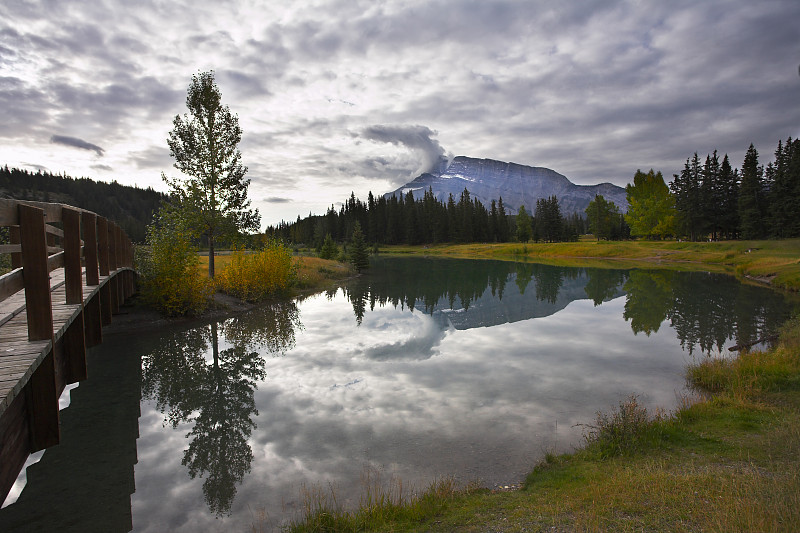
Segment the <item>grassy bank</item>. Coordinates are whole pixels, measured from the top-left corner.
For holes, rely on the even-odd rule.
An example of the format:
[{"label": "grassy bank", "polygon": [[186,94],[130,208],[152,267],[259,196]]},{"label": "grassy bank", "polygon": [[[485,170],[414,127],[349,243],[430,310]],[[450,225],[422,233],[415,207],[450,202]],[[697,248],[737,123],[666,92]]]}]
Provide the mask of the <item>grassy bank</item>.
[{"label": "grassy bank", "polygon": [[649,241],[615,241],[611,242],[587,240],[571,243],[554,243],[450,244],[426,246],[389,246],[380,248],[382,253],[399,254],[421,254],[439,256],[511,260],[527,259],[558,264],[605,267],[636,266],[659,266],[681,269],[700,269],[718,272],[728,272],[742,278],[747,277],[770,283],[774,287],[796,291],[800,290],[800,239],[780,240],[701,242]]},{"label": "grassy bank", "polygon": [[349,513],[318,494],[308,500],[305,515],[288,529],[292,531],[622,531],[795,531],[800,521],[800,322],[796,319],[785,325],[779,345],[771,351],[746,353],[729,360],[710,359],[687,368],[687,378],[707,395],[703,401],[688,402],[674,413],[649,413],[632,397],[588,426],[586,444],[572,454],[550,455],[530,473],[522,490],[496,493],[483,489],[454,490],[451,483],[439,482],[403,506],[389,493],[369,495],[360,509]]}]

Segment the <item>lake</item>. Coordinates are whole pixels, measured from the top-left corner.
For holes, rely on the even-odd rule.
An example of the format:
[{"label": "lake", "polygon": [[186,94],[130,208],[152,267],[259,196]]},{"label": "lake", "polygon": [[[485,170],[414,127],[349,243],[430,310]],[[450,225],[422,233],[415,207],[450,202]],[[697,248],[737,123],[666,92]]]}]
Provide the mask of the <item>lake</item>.
[{"label": "lake", "polygon": [[547,266],[542,264],[409,257],[373,259],[371,270],[338,289],[302,299],[270,305],[225,320],[144,333],[111,335],[89,353],[89,379],[62,395],[62,444],[41,453],[11,495],[19,499],[0,510],[0,530],[117,531],[245,531],[262,514],[275,526],[299,509],[303,487],[334,488],[341,504],[356,505],[365,479],[396,480],[421,489],[442,475],[495,488],[517,485],[547,451],[569,451],[582,442],[582,424],[593,423],[597,410],[609,410],[633,393],[648,407],[675,408],[686,395],[685,365],[710,356],[729,356],[728,347],[773,334],[797,304],[782,294],[723,275],[662,270],[615,270]]}]

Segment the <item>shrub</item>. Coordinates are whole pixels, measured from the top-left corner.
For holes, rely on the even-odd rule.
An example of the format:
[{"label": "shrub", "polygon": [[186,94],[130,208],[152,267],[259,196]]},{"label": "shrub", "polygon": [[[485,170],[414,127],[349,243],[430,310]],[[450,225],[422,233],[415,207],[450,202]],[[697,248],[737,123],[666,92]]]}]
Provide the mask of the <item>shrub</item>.
[{"label": "shrub", "polygon": [[178,215],[172,211],[162,209],[154,223],[147,230],[147,247],[137,247],[136,265],[140,275],[141,292],[144,300],[167,316],[174,316],[199,314],[205,309],[214,290],[213,282],[199,272],[197,250],[191,243],[191,233]]},{"label": "shrub", "polygon": [[240,249],[234,251],[228,264],[216,278],[220,289],[227,293],[249,301],[259,301],[284,292],[294,283],[297,277],[298,265],[293,258],[291,249],[278,241],[271,241],[260,251],[249,254]]},{"label": "shrub", "polygon": [[663,411],[658,410],[651,416],[646,407],[640,404],[636,395],[631,395],[609,414],[605,412],[598,412],[595,425],[584,425],[589,429],[584,435],[587,444],[603,458],[635,452],[641,447],[643,442],[658,438],[663,425],[668,418]]}]

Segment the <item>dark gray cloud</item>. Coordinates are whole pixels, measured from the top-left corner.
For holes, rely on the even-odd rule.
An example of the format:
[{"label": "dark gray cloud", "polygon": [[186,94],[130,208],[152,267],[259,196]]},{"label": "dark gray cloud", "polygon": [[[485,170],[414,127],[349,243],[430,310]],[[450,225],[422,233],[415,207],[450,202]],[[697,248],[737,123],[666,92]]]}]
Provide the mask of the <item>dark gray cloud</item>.
[{"label": "dark gray cloud", "polygon": [[[440,168],[443,159],[447,159],[445,150],[434,137],[438,133],[425,126],[419,125],[379,125],[366,126],[359,134],[360,137],[377,142],[401,145],[413,151],[420,156],[421,164],[415,171],[419,172],[429,172]],[[374,161],[388,165],[385,159],[379,159]]]},{"label": "dark gray cloud", "polygon": [[103,156],[104,152],[104,149],[96,145],[75,137],[56,135],[50,137],[50,143],[60,144],[85,150],[94,151],[99,156]]},{"label": "dark gray cloud", "polygon": [[280,197],[266,197],[263,201],[267,203],[275,203],[280,204],[285,203],[289,203],[292,201],[290,198]]},{"label": "dark gray cloud", "polygon": [[160,171],[173,172],[165,141],[174,116],[185,112],[184,98],[192,73],[214,69],[225,102],[240,118],[243,129],[242,154],[253,178],[254,198],[288,198],[303,189],[308,202],[272,204],[270,217],[294,219],[298,213],[321,212],[341,195],[385,192],[431,168],[450,153],[552,168],[578,183],[609,181],[623,186],[638,168],[655,168],[670,177],[694,151],[728,153],[737,166],[752,141],[767,162],[779,138],[800,136],[797,20],[800,6],[795,0],[640,3],[630,0],[597,0],[556,6],[542,0],[443,0],[385,3],[326,0],[313,4],[251,6],[243,3],[141,1],[134,11],[118,0],[97,4],[46,1],[0,3],[0,139],[0,159],[12,165],[32,161],[77,175],[93,175],[92,162],[74,152],[69,159],[46,145],[52,132],[79,132],[84,139],[103,139],[104,163],[132,180],[158,186]]}]

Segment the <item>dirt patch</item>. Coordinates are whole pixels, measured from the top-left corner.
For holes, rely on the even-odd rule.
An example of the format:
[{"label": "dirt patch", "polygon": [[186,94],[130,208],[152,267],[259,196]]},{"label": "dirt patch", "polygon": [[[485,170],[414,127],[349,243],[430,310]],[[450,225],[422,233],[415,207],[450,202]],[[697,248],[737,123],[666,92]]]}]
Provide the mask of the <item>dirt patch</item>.
[{"label": "dirt patch", "polygon": [[778,276],[773,274],[774,275],[759,276],[747,275],[743,276],[747,279],[768,285],[771,285],[772,281]]},{"label": "dirt patch", "polygon": [[137,295],[132,296],[119,308],[119,313],[112,316],[112,323],[103,328],[103,335],[133,334],[178,325],[188,325],[221,319],[251,310],[257,305],[226,294],[218,292],[214,295],[211,303],[204,313],[197,316],[168,318],[163,316],[156,310],[144,304]]}]

